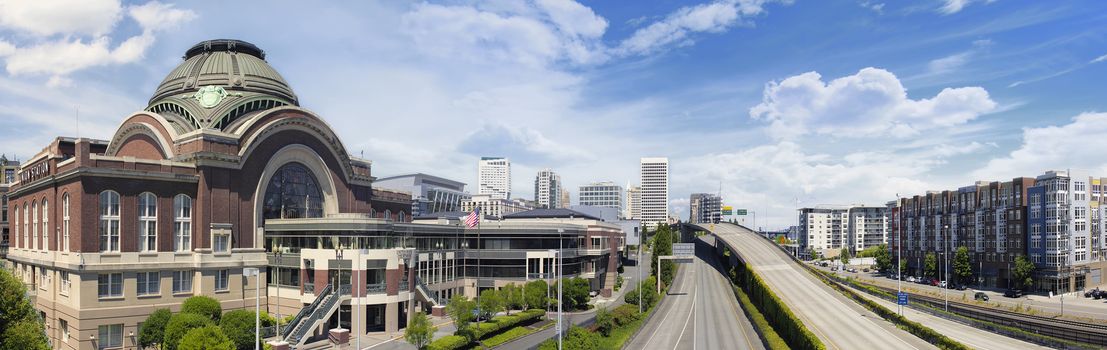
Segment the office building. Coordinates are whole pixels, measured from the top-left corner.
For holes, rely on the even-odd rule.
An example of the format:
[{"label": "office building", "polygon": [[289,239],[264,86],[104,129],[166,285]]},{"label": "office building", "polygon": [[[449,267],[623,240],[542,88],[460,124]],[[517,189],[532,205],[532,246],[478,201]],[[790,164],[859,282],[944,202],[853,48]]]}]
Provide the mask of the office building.
[{"label": "office building", "polygon": [[623,216],[624,206],[624,196],[622,187],[612,182],[595,182],[590,184],[579,187],[578,196],[578,204],[586,206],[594,206],[612,208],[616,209]]},{"label": "office building", "polygon": [[461,211],[466,212],[471,212],[478,207],[481,209],[481,213],[491,217],[500,218],[506,215],[530,210],[535,208],[527,205],[526,201],[499,199],[493,198],[493,195],[474,195],[470,198],[462,202]]},{"label": "office building", "polygon": [[641,219],[641,190],[640,186],[633,186],[628,184],[626,192],[626,208],[624,212],[624,218],[629,219]]},{"label": "office building", "polygon": [[507,199],[511,198],[511,163],[507,158],[497,157],[482,157],[478,163],[478,194],[486,194],[491,196],[496,199]]},{"label": "office building", "polygon": [[563,186],[561,187],[560,193],[559,208],[568,208],[571,204],[571,196],[569,191]]},{"label": "office building", "polygon": [[694,223],[717,223],[721,221],[722,217],[722,198],[714,194],[704,193],[692,193],[689,204],[690,213],[689,222]]},{"label": "office building", "polygon": [[670,171],[668,158],[640,158],[640,178],[641,192],[640,196],[641,208],[640,219],[646,224],[649,229],[653,229],[657,224],[669,222],[669,214],[668,206],[669,196],[669,177]]},{"label": "office building", "polygon": [[427,174],[417,173],[380,178],[374,181],[374,188],[381,189],[393,189],[410,193],[412,198],[412,215],[417,216],[438,212],[462,211],[461,203],[472,196],[465,191],[465,184],[461,182]]},{"label": "office building", "polygon": [[542,208],[553,209],[561,207],[562,193],[561,179],[559,175],[550,169],[546,168],[538,172],[534,182],[534,198],[537,208]]}]

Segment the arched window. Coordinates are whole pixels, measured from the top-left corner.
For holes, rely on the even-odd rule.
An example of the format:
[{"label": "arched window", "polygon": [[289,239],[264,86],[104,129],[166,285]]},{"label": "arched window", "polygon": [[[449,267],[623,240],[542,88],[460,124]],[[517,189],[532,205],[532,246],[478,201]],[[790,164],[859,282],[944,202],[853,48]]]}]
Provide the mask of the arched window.
[{"label": "arched window", "polygon": [[402,211],[398,213],[398,217],[397,221],[400,222],[405,222],[405,212]]},{"label": "arched window", "polygon": [[174,217],[174,251],[187,251],[191,250],[191,236],[192,232],[191,227],[191,198],[184,194],[178,194],[174,199],[174,205],[173,209]]},{"label": "arched window", "polygon": [[14,247],[23,247],[19,244],[26,241],[25,237],[20,239],[21,235],[20,222],[20,210],[18,205],[14,205],[14,216],[13,220],[15,225],[13,225],[15,233],[13,236],[16,241]]},{"label": "arched window", "polygon": [[32,212],[32,217],[31,226],[32,234],[31,249],[38,249],[39,245],[39,233],[38,218],[39,212],[37,209],[37,201],[32,201],[30,208]]},{"label": "arched window", "polygon": [[391,212],[390,209],[386,209],[384,213],[384,219],[391,220],[392,218]]},{"label": "arched window", "polygon": [[109,190],[100,193],[99,200],[100,224],[99,230],[100,236],[100,250],[103,252],[118,252],[120,244],[120,197],[118,193]]},{"label": "arched window", "polygon": [[63,251],[70,251],[70,244],[69,240],[70,236],[70,199],[67,193],[63,195],[63,214],[62,218],[63,222],[62,233],[63,233],[62,242]]},{"label": "arched window", "polygon": [[23,209],[23,215],[22,240],[23,238],[22,247],[25,249],[30,249],[30,241],[28,237],[30,232],[28,224],[29,222],[29,212],[28,205],[24,202]]},{"label": "arched window", "polygon": [[371,208],[369,212],[369,216],[372,218],[376,218],[376,213],[375,209]]},{"label": "arched window", "polygon": [[138,201],[138,209],[139,251],[157,251],[156,239],[157,235],[157,208],[156,204],[157,198],[153,193],[147,192],[139,194]]},{"label": "arched window", "polygon": [[50,231],[49,220],[49,216],[48,201],[44,198],[42,201],[41,208],[42,222],[41,220],[42,241],[41,245],[43,250],[50,250],[49,241],[50,243],[49,235]]},{"label": "arched window", "polygon": [[322,206],[323,202],[322,193],[313,173],[304,166],[298,163],[289,163],[280,167],[269,181],[265,194],[263,211],[265,219],[316,218],[323,216]]}]

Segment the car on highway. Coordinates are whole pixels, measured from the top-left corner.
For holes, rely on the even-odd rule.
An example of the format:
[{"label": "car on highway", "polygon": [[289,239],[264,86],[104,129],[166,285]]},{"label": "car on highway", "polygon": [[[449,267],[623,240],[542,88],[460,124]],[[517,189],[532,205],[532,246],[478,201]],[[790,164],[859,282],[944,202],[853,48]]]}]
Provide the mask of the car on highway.
[{"label": "car on highway", "polygon": [[989,301],[989,297],[986,293],[982,292],[976,292],[974,295],[974,300]]},{"label": "car on highway", "polygon": [[1005,291],[1004,296],[1010,298],[1018,298],[1022,296],[1023,294],[1022,290],[1018,289],[1009,289]]}]

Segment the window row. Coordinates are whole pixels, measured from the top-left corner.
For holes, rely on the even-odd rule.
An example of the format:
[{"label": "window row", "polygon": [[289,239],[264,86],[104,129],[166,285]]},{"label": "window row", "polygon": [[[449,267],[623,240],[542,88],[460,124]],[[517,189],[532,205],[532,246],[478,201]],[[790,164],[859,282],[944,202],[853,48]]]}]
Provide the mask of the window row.
[{"label": "window row", "polygon": [[[123,288],[124,282],[123,273],[98,274],[98,298],[120,298],[124,296]],[[161,272],[138,272],[135,279],[137,296],[144,296],[159,295],[161,291]],[[185,270],[183,271],[172,271],[172,294],[193,293],[193,281],[194,271]],[[216,270],[214,291],[229,291],[230,270]]]},{"label": "window row", "polygon": [[[50,241],[49,210],[49,202],[44,197],[41,201],[33,200],[29,203],[25,203],[21,206],[15,204],[12,225],[14,232],[12,236],[15,241],[13,245],[27,249],[46,250]],[[63,236],[59,248],[63,251],[69,251],[69,197],[67,193],[63,197],[63,225],[60,229]]]},{"label": "window row", "polygon": [[[108,190],[100,193],[99,198],[99,232],[100,252],[120,252],[120,227],[121,223],[120,206],[120,196],[117,192]],[[138,230],[138,251],[157,251],[157,222],[158,209],[157,198],[153,193],[145,192],[138,196],[137,224]],[[173,220],[173,251],[189,251],[192,247],[192,200],[188,195],[180,194],[174,197],[172,210]]]}]

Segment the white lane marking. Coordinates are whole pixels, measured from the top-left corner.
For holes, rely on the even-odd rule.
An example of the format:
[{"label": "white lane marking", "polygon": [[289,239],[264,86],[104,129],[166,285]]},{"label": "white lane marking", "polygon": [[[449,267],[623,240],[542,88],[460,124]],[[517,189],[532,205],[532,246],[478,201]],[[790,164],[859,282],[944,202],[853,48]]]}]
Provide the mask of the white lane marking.
[{"label": "white lane marking", "polygon": [[[689,321],[695,313],[696,298],[698,295],[698,283],[693,285],[693,297],[691,309],[682,329],[678,338],[674,345],[674,350],[678,348],[681,340],[688,326]],[[694,266],[696,264],[693,264],[692,271],[693,275],[695,275],[697,270]],[[695,338],[693,335],[693,349],[695,349]],[[693,325],[693,331],[695,328]]]},{"label": "white lane marking", "polygon": [[[673,300],[673,302],[669,304],[670,308],[663,318],[658,320],[658,328],[660,328],[660,325],[664,323],[664,321],[668,320],[669,315],[677,308],[673,304],[677,303]],[[643,345],[643,348],[648,348],[648,345],[656,335],[661,332],[654,331]],[[682,275],[680,281],[683,286],[684,279]],[[676,284],[676,277],[674,277],[674,288]],[[673,299],[671,298],[665,298],[668,299]],[[658,307],[661,308],[660,304]],[[641,300],[638,301],[641,302]]]}]

